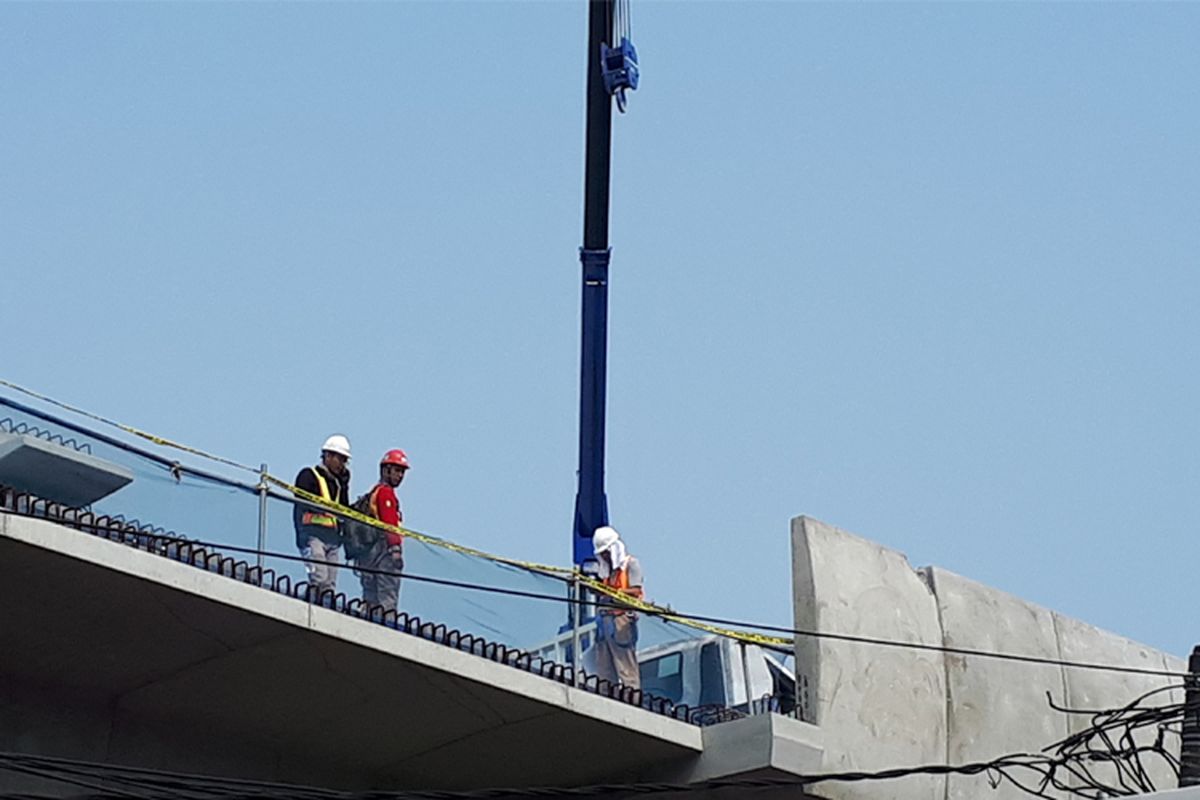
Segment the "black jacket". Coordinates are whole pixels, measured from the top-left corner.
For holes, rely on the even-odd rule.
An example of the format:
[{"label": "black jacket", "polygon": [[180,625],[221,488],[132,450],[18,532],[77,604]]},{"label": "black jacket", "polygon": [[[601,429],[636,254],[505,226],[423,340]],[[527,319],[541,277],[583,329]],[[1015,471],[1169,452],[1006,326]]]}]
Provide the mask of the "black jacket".
[{"label": "black jacket", "polygon": [[[294,481],[296,487],[319,497],[321,492],[314,470],[318,470],[325,479],[334,503],[349,506],[349,489],[350,474],[348,469],[344,470],[341,476],[335,476],[322,465],[307,467],[301,470]],[[303,518],[306,513],[328,513],[327,509],[323,509],[300,500],[293,506],[293,516],[297,547],[302,550],[306,547],[310,537],[316,537],[329,546],[337,546],[340,542],[340,530],[345,521],[340,519],[338,526],[333,528],[314,525],[304,525]]]}]

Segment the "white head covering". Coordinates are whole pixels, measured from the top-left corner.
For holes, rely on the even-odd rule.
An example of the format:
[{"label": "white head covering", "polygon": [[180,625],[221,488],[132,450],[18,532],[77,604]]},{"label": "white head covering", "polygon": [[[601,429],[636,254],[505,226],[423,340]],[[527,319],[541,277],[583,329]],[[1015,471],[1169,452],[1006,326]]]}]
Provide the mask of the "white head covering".
[{"label": "white head covering", "polygon": [[[594,543],[600,545],[595,551],[597,558],[599,572],[601,579],[607,579],[613,571],[623,568],[628,560],[629,556],[624,545],[615,529],[608,526],[604,526],[597,529],[593,539]],[[609,560],[599,557],[606,552],[610,553],[611,567]]]}]

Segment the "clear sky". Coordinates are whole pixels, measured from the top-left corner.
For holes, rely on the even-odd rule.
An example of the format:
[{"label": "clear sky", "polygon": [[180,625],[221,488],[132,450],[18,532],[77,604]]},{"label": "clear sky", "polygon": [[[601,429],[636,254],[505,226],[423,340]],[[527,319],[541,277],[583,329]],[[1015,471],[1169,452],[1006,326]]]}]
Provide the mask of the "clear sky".
[{"label": "clear sky", "polygon": [[[805,513],[1024,598],[1182,655],[1200,640],[1195,618],[1200,508],[1200,345],[1195,314],[1200,302],[1200,4],[830,4],[634,1],[633,26],[644,82],[614,129],[608,491],[613,520],[645,567],[650,597],[684,610],[790,624],[789,518]],[[401,492],[411,526],[493,551],[540,561],[569,562],[577,448],[579,276],[582,206],[585,3],[561,1],[361,4],[0,4],[0,376],[136,425],[291,477],[332,431],[348,434],[357,454],[356,488],[365,489],[384,448],[403,446],[415,465]]]}]

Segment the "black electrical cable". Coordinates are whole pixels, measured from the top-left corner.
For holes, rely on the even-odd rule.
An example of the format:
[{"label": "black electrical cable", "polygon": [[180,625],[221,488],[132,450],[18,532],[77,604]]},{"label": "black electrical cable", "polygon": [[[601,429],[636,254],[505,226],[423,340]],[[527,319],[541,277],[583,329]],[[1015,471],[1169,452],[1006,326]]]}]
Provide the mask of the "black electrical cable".
[{"label": "black electrical cable", "polygon": [[224,779],[215,782],[208,777],[12,753],[0,753],[0,769],[49,771],[59,769],[74,776],[81,769],[101,780],[120,776],[128,785],[137,775],[136,786],[144,791],[167,790],[172,795],[149,795],[153,797],[177,796],[180,787],[199,793],[208,791],[210,796],[219,796],[226,790],[237,792],[233,796],[268,798],[311,798],[315,800],[485,800],[522,797],[591,797],[615,794],[652,794],[740,789],[801,788],[824,782],[848,783],[895,779],[920,775],[974,775],[1020,769],[1037,771],[1063,766],[1063,758],[1036,754],[1012,754],[984,762],[973,762],[961,765],[931,764],[874,771],[853,771],[822,773],[784,778],[727,778],[688,783],[649,782],[618,784],[599,784],[575,787],[494,788],[462,791],[435,790],[348,792],[305,786]]},{"label": "black electrical cable", "polygon": [[131,453],[165,468],[173,474],[184,473],[252,493],[257,493],[257,488],[233,480],[226,477],[185,465],[178,461],[171,460],[118,439],[95,431],[47,412],[36,409],[5,397],[0,396],[0,404],[63,427],[77,433],[91,437],[106,444]]},{"label": "black electrical cable", "polygon": [[[884,639],[864,636],[814,631],[665,610],[633,609],[643,613],[733,627],[738,627],[802,637],[834,640],[955,655],[989,658],[1013,662],[1165,677],[1189,677],[1191,673],[1072,661],[1025,655]],[[165,467],[173,473],[185,472],[204,479],[257,495],[260,489],[224,477],[183,465],[50,414],[1,396],[1,404],[125,450]],[[588,603],[576,599],[433,578],[404,573],[406,578],[454,587],[571,604]],[[313,561],[297,556],[225,544],[204,542],[179,538],[179,541],[199,546],[217,547],[233,551],[303,562]],[[270,491],[270,496],[295,504],[301,501]],[[538,571],[542,575],[568,583],[572,579]],[[361,572],[387,572],[356,567]],[[159,538],[174,538],[154,533]]]},{"label": "black electrical cable", "polygon": [[[1044,657],[886,639],[850,634],[806,630],[693,614],[667,609],[650,609],[626,604],[629,610],[648,615],[789,634],[795,636],[956,655],[986,658],[1021,663],[1160,677],[1189,678],[1193,673],[1058,659]],[[413,574],[406,571],[401,573],[404,579],[467,590],[575,605],[591,605],[591,601],[569,597]],[[147,537],[180,545],[218,549],[302,563],[327,563],[302,556],[230,544],[147,533]],[[123,532],[117,528],[74,522],[75,526],[94,530]],[[396,574],[388,570],[354,566],[355,571],[371,574]],[[618,599],[609,598],[613,605],[622,606]]]},{"label": "black electrical cable", "polygon": [[[732,627],[749,628],[811,638],[836,640],[857,643],[986,658],[1034,664],[1164,677],[1187,678],[1191,673],[1074,661],[966,648],[901,641],[847,634],[805,630],[680,612],[668,609],[647,609],[639,606],[625,605],[630,610],[653,616],[671,617]],[[403,572],[403,578],[470,590],[570,604],[591,605],[590,601],[560,596],[417,575]],[[309,563],[327,563],[290,554],[204,542],[191,541],[192,544]],[[395,574],[385,570],[355,567],[358,571],[376,574]],[[614,598],[609,598],[615,606],[624,605]]]},{"label": "black electrical cable", "polygon": [[[120,781],[137,789],[146,789],[145,782],[154,782],[155,788],[182,785],[193,791],[235,791],[242,794],[252,790],[258,796],[325,797],[334,793],[321,789],[307,789],[301,785],[173,772],[139,767],[98,763],[60,757],[15,753],[0,753],[0,768],[31,773],[37,769],[39,776],[101,790],[114,791],[110,788],[76,780],[81,775],[97,780]],[[144,794],[125,793],[118,790],[118,795],[130,797],[146,797]]]},{"label": "black electrical cable", "polygon": [[[1152,690],[1119,708],[1096,711],[1050,707],[1069,714],[1092,716],[1092,725],[1045,749],[1042,754],[1018,753],[961,765],[931,764],[874,771],[852,771],[760,779],[727,778],[691,783],[651,783],[605,784],[570,787],[495,788],[461,791],[432,790],[349,792],[264,781],[196,775],[38,755],[0,752],[0,768],[89,788],[104,789],[91,781],[112,782],[139,793],[120,792],[125,797],[178,799],[184,792],[204,798],[224,797],[307,800],[482,800],[524,797],[575,797],[705,791],[721,789],[803,788],[817,783],[888,780],[916,775],[987,775],[994,787],[1003,779],[1031,795],[1048,798],[1047,790],[1090,798],[1153,791],[1155,787],[1139,758],[1142,753],[1158,754],[1178,775],[1177,761],[1163,745],[1161,733],[1166,725],[1179,723],[1196,705],[1185,702],[1158,706],[1141,706],[1151,696],[1164,690]],[[1108,786],[1090,773],[1089,764],[1104,763],[1116,768],[1121,787]],[[1153,724],[1159,726],[1160,734],[1152,745],[1134,745],[1132,731]],[[1040,777],[1037,787],[1027,786],[1010,773],[1019,770],[1031,771]],[[1123,727],[1122,745],[1114,745],[1108,732]],[[1067,781],[1058,775],[1060,769],[1067,775]],[[1088,744],[1095,738],[1100,747]],[[113,794],[92,796],[110,798]]]},{"label": "black electrical cable", "polygon": [[[132,798],[145,798],[144,794],[111,789],[102,785],[72,777],[69,771],[57,767],[41,768],[19,763],[15,765],[5,765],[2,759],[0,759],[0,769],[7,769],[11,771],[45,780],[55,781],[84,788],[113,793],[109,796]],[[55,769],[59,770],[56,775]]]},{"label": "black electrical cable", "polygon": [[[812,638],[820,638],[865,644],[1044,665],[1166,677],[1188,677],[1191,673],[1062,660],[1042,657],[892,640],[855,635],[812,631],[745,621],[677,612],[670,610],[655,611],[636,609],[644,613],[660,616],[672,616],[693,621]],[[224,477],[182,465],[129,444],[1,396],[0,403],[84,435],[92,436],[108,444],[128,451],[167,468],[172,473],[183,472],[252,494],[258,494],[260,489]],[[454,587],[573,604],[588,602],[568,598],[419,576],[405,573],[406,578]],[[302,557],[222,544],[192,541],[197,545],[208,546],[302,562],[309,561]],[[268,489],[268,495],[294,505],[302,502]],[[519,567],[567,583],[571,582],[570,578]],[[368,569],[358,568],[360,572],[373,572]]]}]

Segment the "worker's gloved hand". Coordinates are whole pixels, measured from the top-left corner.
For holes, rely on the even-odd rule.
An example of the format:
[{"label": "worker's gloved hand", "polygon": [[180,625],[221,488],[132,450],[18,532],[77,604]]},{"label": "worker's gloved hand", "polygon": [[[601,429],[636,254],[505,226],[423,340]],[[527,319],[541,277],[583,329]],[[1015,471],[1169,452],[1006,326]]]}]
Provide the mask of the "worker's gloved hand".
[{"label": "worker's gloved hand", "polygon": [[393,560],[393,568],[397,570],[403,570],[404,566],[404,562],[402,550],[399,546],[394,546],[388,549]]}]

